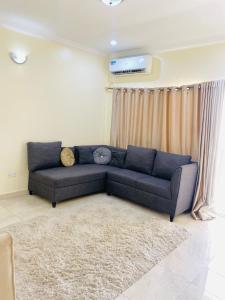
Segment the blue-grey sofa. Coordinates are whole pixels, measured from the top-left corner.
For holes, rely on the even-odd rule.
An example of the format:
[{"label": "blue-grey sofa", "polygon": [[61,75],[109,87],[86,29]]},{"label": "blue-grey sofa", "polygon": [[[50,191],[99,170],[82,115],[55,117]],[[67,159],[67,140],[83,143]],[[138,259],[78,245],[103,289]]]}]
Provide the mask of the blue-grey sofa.
[{"label": "blue-grey sofa", "polygon": [[63,167],[60,161],[60,155],[62,148],[61,142],[43,143],[35,143],[31,142],[27,144],[28,155],[29,182],[28,187],[30,194],[36,194],[47,199],[51,202],[53,207],[60,201],[94,193],[105,192],[109,195],[113,195],[130,200],[161,212],[168,213],[172,222],[175,216],[189,210],[191,208],[196,186],[196,181],[198,170],[198,164],[191,161],[191,156],[168,153],[146,148],[130,146],[126,149],[122,149],[110,146],[104,146],[111,150],[111,161],[106,165],[95,164],[93,156],[93,152],[99,147],[104,145],[82,146],[78,146],[72,147],[76,160],[76,164],[71,167]]}]

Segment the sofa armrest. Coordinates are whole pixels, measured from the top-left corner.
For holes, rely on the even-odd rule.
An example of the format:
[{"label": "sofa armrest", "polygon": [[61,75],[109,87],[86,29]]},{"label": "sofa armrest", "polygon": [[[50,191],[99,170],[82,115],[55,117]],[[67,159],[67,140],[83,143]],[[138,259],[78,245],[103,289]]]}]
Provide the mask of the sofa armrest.
[{"label": "sofa armrest", "polygon": [[174,216],[186,211],[190,209],[193,201],[194,193],[195,195],[196,184],[198,169],[198,165],[195,161],[193,163],[179,167],[175,172],[172,177],[171,184],[171,192],[173,204],[173,208],[170,215]]}]

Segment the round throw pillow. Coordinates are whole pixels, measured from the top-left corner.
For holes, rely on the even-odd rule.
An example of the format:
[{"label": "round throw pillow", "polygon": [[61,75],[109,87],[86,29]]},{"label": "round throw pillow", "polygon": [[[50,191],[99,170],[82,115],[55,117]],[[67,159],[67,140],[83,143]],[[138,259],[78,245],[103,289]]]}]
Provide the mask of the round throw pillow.
[{"label": "round throw pillow", "polygon": [[104,165],[108,164],[111,160],[111,152],[108,148],[102,147],[100,147],[96,149],[93,154],[94,158],[94,162],[97,164],[101,164]]},{"label": "round throw pillow", "polygon": [[61,152],[61,161],[63,165],[63,166],[68,167],[73,166],[75,163],[75,159],[74,154],[71,148],[64,148]]}]

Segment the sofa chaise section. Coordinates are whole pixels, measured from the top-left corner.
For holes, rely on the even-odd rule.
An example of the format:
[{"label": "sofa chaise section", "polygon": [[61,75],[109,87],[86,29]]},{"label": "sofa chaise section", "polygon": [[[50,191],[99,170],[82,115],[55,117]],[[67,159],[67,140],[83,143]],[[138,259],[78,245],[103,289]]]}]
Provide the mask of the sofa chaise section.
[{"label": "sofa chaise section", "polygon": [[37,194],[51,201],[54,208],[57,202],[79,196],[105,191],[105,184],[106,176],[108,169],[114,167],[89,164],[85,165],[78,165],[71,167],[60,167],[48,169],[40,170],[30,173],[29,180],[29,190],[33,193]]}]

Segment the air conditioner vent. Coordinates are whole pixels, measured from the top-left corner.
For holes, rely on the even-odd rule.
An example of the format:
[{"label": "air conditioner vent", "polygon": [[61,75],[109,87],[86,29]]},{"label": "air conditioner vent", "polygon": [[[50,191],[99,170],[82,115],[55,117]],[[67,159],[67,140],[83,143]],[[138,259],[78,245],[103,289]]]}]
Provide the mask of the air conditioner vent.
[{"label": "air conditioner vent", "polygon": [[131,69],[131,70],[118,71],[112,72],[114,75],[127,74],[140,73],[144,73],[145,71],[145,70],[143,67],[142,69],[138,69],[134,70]]},{"label": "air conditioner vent", "polygon": [[110,72],[114,75],[123,75],[138,73],[150,73],[151,69],[152,61],[152,57],[149,55],[143,55],[141,56],[126,57],[120,58],[116,58],[111,60],[109,66]]}]

